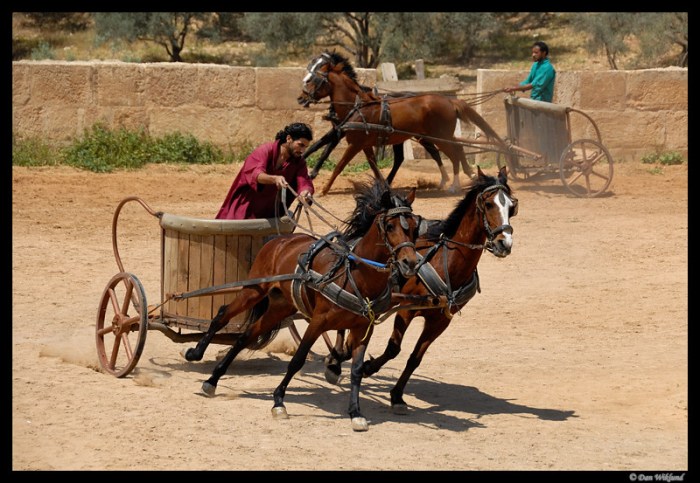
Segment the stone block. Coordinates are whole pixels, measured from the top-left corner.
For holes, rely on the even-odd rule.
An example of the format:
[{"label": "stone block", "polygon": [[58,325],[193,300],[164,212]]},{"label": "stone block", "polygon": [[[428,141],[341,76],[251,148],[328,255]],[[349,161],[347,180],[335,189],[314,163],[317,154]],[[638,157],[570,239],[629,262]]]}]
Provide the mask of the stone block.
[{"label": "stone block", "polygon": [[580,93],[578,102],[569,107],[575,107],[584,111],[600,109],[612,109],[623,110],[625,107],[625,102],[627,75],[626,71],[608,71],[592,72],[582,71],[580,73],[578,87]]},{"label": "stone block", "polygon": [[234,67],[210,64],[200,64],[198,70],[198,77],[195,103],[212,108],[229,108],[251,107],[255,106],[256,76],[255,69],[251,67]]},{"label": "stone block", "polygon": [[143,65],[148,73],[144,87],[144,96],[147,107],[176,107],[194,103],[197,97],[197,89],[199,70],[198,64],[168,63],[149,63]]},{"label": "stone block", "polygon": [[289,110],[298,108],[300,106],[297,101],[302,92],[302,80],[306,74],[306,70],[302,68],[256,68],[257,81],[256,104],[260,109],[273,111],[280,110]]},{"label": "stone block", "polygon": [[688,70],[683,68],[670,68],[668,69],[653,69],[633,71],[634,75],[630,72],[627,89],[627,105],[632,108],[642,110],[666,110],[673,109],[688,110]]},{"label": "stone block", "polygon": [[[92,93],[95,64],[88,62],[71,62],[39,61],[32,71],[29,103],[47,106],[54,106],[58,109],[62,109],[62,106],[71,106],[88,105],[95,102]],[[63,131],[63,127],[56,127],[57,131]]]},{"label": "stone block", "polygon": [[12,69],[12,102],[13,108],[28,104],[31,98],[32,65],[22,61],[18,62],[13,62]]},{"label": "stone block", "polygon": [[144,91],[144,85],[147,74],[145,69],[141,64],[131,63],[107,63],[100,66],[96,71],[96,77],[95,88],[97,95],[97,105],[104,106],[145,106]]}]

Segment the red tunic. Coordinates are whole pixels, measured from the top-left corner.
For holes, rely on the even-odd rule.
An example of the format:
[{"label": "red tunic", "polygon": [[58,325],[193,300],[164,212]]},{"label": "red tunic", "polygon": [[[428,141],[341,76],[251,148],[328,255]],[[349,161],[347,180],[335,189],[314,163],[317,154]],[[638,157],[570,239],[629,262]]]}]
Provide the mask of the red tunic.
[{"label": "red tunic", "polygon": [[[314,193],[313,183],[309,177],[305,159],[291,157],[283,163],[280,169],[275,168],[280,149],[280,140],[259,145],[246,159],[240,171],[234,180],[226,197],[215,219],[240,219],[275,218],[275,204],[278,194],[277,187],[273,184],[259,184],[257,180],[258,174],[280,175],[284,176],[291,188],[297,193],[307,190],[312,194]],[[291,204],[294,199],[293,193],[287,191],[287,206]],[[277,215],[282,216],[285,212],[280,198],[280,204]]]}]

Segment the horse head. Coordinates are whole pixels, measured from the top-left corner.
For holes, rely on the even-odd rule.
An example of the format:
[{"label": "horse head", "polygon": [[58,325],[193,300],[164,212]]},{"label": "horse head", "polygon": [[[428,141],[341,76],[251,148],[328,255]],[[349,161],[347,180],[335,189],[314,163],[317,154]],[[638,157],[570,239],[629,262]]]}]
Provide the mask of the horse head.
[{"label": "horse head", "polygon": [[307,67],[307,72],[302,81],[302,93],[297,99],[298,103],[304,107],[308,107],[312,103],[318,102],[322,99],[331,95],[332,89],[332,84],[329,80],[329,74],[333,73],[338,74],[344,74],[353,82],[357,85],[357,76],[353,68],[348,59],[337,53],[325,51],[317,57],[311,60]]},{"label": "horse head", "polygon": [[[347,227],[344,235],[347,240],[362,237],[366,252],[360,256],[372,259],[388,259],[388,265],[398,269],[405,278],[415,275],[417,260],[415,244],[419,229],[420,217],[413,214],[412,205],[416,195],[415,187],[405,196],[393,192],[384,180],[377,180],[372,185],[355,183],[356,208],[351,217],[346,221]],[[367,241],[371,236],[377,239]]]},{"label": "horse head", "polygon": [[[477,198],[477,212],[481,215],[487,239],[485,248],[497,257],[503,258],[511,253],[513,242],[512,234],[513,230],[509,219],[517,215],[518,209],[518,200],[512,195],[511,190],[507,183],[507,174],[506,169],[504,165],[499,171],[496,183],[488,186],[481,191]],[[477,165],[477,184],[487,178]]]},{"label": "horse head", "polygon": [[324,51],[321,55],[311,60],[307,67],[307,72],[302,81],[302,93],[297,99],[298,103],[304,107],[308,107],[311,103],[315,103],[319,101],[330,94],[330,86],[328,80],[328,73],[332,65],[332,59],[331,54]]},{"label": "horse head", "polygon": [[401,275],[408,278],[416,274],[417,260],[415,242],[419,232],[420,218],[413,214],[411,205],[415,199],[416,188],[412,188],[406,197],[401,197],[397,195],[393,195],[388,190],[384,193],[390,199],[382,201],[391,206],[378,219],[379,228],[383,235],[385,243],[391,254],[391,260],[398,268]]}]

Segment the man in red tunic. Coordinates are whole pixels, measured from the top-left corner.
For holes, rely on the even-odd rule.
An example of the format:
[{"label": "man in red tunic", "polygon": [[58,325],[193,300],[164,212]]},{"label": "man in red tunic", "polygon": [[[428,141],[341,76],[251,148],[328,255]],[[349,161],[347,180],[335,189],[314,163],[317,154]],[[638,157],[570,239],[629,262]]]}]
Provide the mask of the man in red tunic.
[{"label": "man in red tunic", "polygon": [[[235,179],[215,219],[238,219],[271,218],[285,214],[285,207],[277,191],[289,186],[301,197],[310,197],[314,192],[314,187],[309,175],[303,154],[312,139],[312,132],[308,125],[301,123],[292,123],[276,134],[275,141],[261,144],[246,158],[242,167]],[[295,198],[290,194],[286,201],[288,207]]]}]

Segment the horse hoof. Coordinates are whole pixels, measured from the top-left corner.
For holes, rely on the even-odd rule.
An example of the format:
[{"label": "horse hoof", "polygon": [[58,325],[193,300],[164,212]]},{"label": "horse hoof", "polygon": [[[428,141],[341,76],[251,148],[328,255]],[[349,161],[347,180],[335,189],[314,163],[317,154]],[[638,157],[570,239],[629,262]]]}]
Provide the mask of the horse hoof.
[{"label": "horse hoof", "polygon": [[357,432],[361,432],[368,431],[368,424],[367,420],[363,417],[355,417],[351,419],[351,421],[352,429]]},{"label": "horse hoof", "polygon": [[180,355],[186,360],[190,360],[187,357],[187,352],[191,349],[189,348],[184,348],[180,351]]},{"label": "horse hoof", "polygon": [[287,413],[286,408],[282,406],[278,406],[280,407],[273,407],[271,411],[274,420],[275,419],[288,419],[289,417]]},{"label": "horse hoof", "polygon": [[409,413],[407,404],[393,404],[391,410],[392,408],[392,413],[398,415],[406,415]]},{"label": "horse hoof", "polygon": [[213,385],[207,382],[204,382],[202,386],[202,390],[205,395],[209,397],[214,397],[216,390],[216,386]]},{"label": "horse hoof", "polygon": [[334,385],[338,385],[340,378],[340,372],[337,373],[330,368],[331,367],[326,367],[325,372],[325,379],[330,383]]}]

